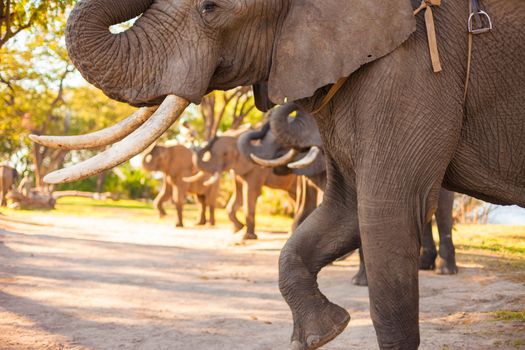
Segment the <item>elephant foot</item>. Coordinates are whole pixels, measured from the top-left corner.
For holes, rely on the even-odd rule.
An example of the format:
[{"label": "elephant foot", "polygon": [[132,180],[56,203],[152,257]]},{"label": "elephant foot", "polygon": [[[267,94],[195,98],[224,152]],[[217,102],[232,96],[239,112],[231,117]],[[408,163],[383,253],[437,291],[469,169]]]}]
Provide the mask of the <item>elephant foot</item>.
[{"label": "elephant foot", "polygon": [[184,227],[183,223],[177,223],[175,226],[178,228],[183,228]]},{"label": "elephant foot", "polygon": [[167,216],[167,213],[165,212],[159,212],[158,215],[159,219],[161,219]]},{"label": "elephant foot", "polygon": [[442,257],[438,256],[436,260],[436,273],[439,274],[446,275],[450,275],[457,274],[458,272],[458,268],[455,261],[455,258],[449,259],[443,259]]},{"label": "elephant foot", "polygon": [[250,233],[248,232],[244,234],[243,239],[244,240],[254,240],[258,239],[258,236],[254,233]]},{"label": "elephant foot", "polygon": [[233,233],[238,233],[240,231],[244,228],[244,225],[240,224],[234,224]]},{"label": "elephant foot", "polygon": [[206,225],[206,220],[202,220],[202,219],[195,225],[199,226],[203,226]]},{"label": "elephant foot", "polygon": [[434,270],[436,266],[435,263],[436,258],[436,254],[425,252],[419,257],[419,269],[422,270]]},{"label": "elephant foot", "polygon": [[368,286],[367,276],[366,274],[366,270],[362,269],[359,269],[358,273],[352,278],[352,284],[359,286]]},{"label": "elephant foot", "polygon": [[216,221],[212,220],[209,222],[210,226],[215,226],[215,222]]},{"label": "elephant foot", "polygon": [[340,334],[347,326],[350,320],[350,315],[346,310],[337,305],[330,302],[326,302],[325,306],[320,310],[310,313],[307,320],[300,322],[294,322],[294,333],[291,344],[290,350],[310,350],[317,349],[329,342]]}]

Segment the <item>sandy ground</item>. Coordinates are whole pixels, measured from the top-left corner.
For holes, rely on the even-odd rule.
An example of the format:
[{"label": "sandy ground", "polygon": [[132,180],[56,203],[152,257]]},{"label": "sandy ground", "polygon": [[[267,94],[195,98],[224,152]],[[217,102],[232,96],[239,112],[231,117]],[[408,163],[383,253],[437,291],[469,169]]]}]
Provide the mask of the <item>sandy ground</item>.
[{"label": "sandy ground", "polygon": [[[277,264],[279,251],[287,235],[263,234],[258,242],[245,245],[235,244],[239,238],[225,229],[173,229],[170,223],[142,223],[113,219],[36,216],[26,223],[0,215],[0,349],[173,349],[188,350],[257,349],[285,349],[291,332],[291,315],[277,288]],[[525,285],[505,279],[501,275],[474,264],[466,265],[460,263],[460,274],[456,276],[438,276],[431,272],[421,272],[421,318],[422,349],[513,349],[523,347],[525,342],[525,325],[517,321],[506,322],[493,320],[492,310],[518,310],[525,305]],[[323,349],[376,349],[377,345],[370,317],[367,288],[353,286],[349,281],[357,269],[357,256],[324,269],[320,278],[321,290],[331,299],[350,311],[353,319],[346,331]]]}]

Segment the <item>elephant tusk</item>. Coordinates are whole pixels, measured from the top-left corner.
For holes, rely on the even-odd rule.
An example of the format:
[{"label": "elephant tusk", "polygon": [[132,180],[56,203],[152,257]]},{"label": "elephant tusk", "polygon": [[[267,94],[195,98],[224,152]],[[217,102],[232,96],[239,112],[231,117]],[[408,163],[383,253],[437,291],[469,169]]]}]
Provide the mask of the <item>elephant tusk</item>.
[{"label": "elephant tusk", "polygon": [[168,95],[160,106],[152,116],[142,125],[122,140],[114,144],[109,148],[93,157],[68,168],[61,169],[44,176],[44,182],[51,184],[55,184],[74,181],[97,174],[114,167],[126,161],[145,150],[157,139],[178,119],[190,102],[180,97],[173,95]]},{"label": "elephant tusk", "polygon": [[184,182],[191,183],[196,182],[202,180],[205,175],[206,174],[202,171],[199,171],[198,173],[192,176],[187,177],[183,177],[182,179]]},{"label": "elephant tusk", "polygon": [[321,151],[319,147],[315,146],[312,146],[306,156],[299,160],[295,162],[288,164],[288,168],[295,169],[303,169],[311,165],[315,160]]},{"label": "elephant tusk", "polygon": [[219,181],[220,179],[220,172],[215,172],[212,177],[211,177],[202,184],[207,187],[208,187],[213,185]]},{"label": "elephant tusk", "polygon": [[76,150],[97,148],[109,145],[121,140],[146,122],[156,110],[158,106],[155,107],[141,108],[127,118],[112,126],[89,134],[73,136],[41,136],[32,134],[28,137],[33,141],[47,147],[68,150]]},{"label": "elephant tusk", "polygon": [[291,150],[281,157],[269,160],[260,158],[254,154],[250,154],[251,159],[257,164],[264,167],[276,167],[285,165],[294,159],[293,158],[299,153],[295,149],[291,149]]}]

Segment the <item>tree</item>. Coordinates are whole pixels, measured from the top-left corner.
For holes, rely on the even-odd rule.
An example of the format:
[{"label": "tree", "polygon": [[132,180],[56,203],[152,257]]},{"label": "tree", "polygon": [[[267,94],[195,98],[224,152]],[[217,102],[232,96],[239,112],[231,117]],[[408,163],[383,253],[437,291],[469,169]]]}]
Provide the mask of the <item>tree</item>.
[{"label": "tree", "polygon": [[63,15],[69,6],[76,2],[76,0],[0,0],[0,49],[13,38],[25,30],[33,28],[45,31],[49,29],[50,24],[54,24],[56,18]]},{"label": "tree", "polygon": [[250,87],[240,87],[235,89],[227,91],[215,91],[204,97],[200,107],[200,112],[201,116],[204,121],[204,139],[209,140],[215,135],[219,129],[238,129],[243,123],[247,117],[251,117],[257,120],[261,120],[261,114],[255,109],[255,105],[252,93]]}]

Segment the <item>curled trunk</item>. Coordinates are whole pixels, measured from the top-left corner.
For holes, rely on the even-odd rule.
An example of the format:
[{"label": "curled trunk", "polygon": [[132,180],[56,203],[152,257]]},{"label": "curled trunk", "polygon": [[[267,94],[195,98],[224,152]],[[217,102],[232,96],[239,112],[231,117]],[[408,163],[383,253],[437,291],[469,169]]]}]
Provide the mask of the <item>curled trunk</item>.
[{"label": "curled trunk", "polygon": [[194,153],[193,160],[194,164],[197,168],[206,172],[206,173],[213,174],[218,171],[221,171],[215,163],[211,160],[204,160],[205,154],[211,150],[216,140],[216,138],[211,139],[206,146]]},{"label": "curled trunk", "polygon": [[[66,39],[69,55],[77,68],[87,80],[102,90],[111,98],[137,105],[153,105],[162,102],[163,97],[170,93],[163,85],[165,79],[163,70],[167,66],[166,62],[170,53],[165,51],[165,43],[168,39],[164,30],[158,30],[158,24],[161,20],[166,27],[170,21],[165,18],[157,18],[159,11],[149,10],[155,6],[160,6],[153,0],[83,0],[78,3],[72,11],[67,24]],[[117,34],[110,33],[110,26],[130,20],[141,15],[130,29]],[[160,88],[155,86],[161,84]]]},{"label": "curled trunk", "polygon": [[[321,146],[322,144],[320,135],[315,121],[313,117],[305,112],[299,111],[297,105],[290,103],[274,109],[270,119],[271,130],[282,144],[295,148],[307,148],[313,146]],[[297,111],[297,116],[292,119],[289,115],[295,111]]]},{"label": "curled trunk", "polygon": [[251,142],[259,140],[260,142],[267,136],[270,129],[269,123],[266,123],[260,130],[250,131],[244,133],[238,138],[237,144],[239,151],[242,155],[248,159],[251,159],[251,155],[254,155],[260,158],[265,158],[272,157],[275,155],[271,152],[274,150],[269,149],[262,144],[255,145]]}]

